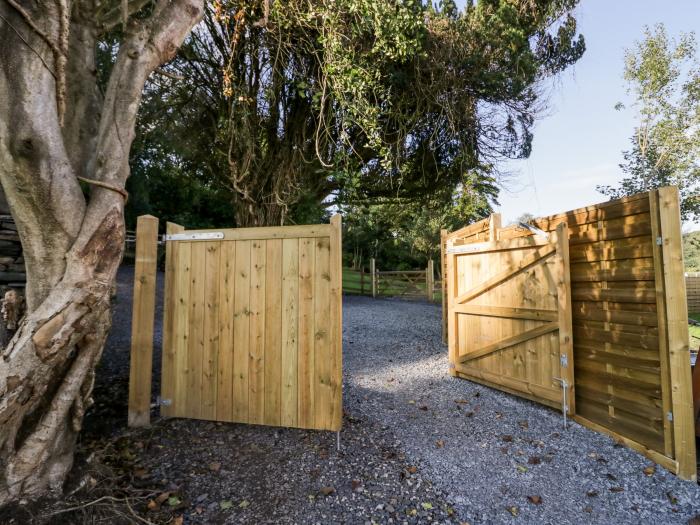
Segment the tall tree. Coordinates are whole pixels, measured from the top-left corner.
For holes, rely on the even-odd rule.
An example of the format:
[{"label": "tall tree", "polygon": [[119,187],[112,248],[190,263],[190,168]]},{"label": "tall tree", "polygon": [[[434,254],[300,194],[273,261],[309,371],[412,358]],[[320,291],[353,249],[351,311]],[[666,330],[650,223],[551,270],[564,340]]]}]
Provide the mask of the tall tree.
[{"label": "tall tree", "polygon": [[[203,14],[203,0],[131,0],[127,1],[41,0],[30,2],[0,0],[0,179],[23,244],[28,279],[26,290],[27,313],[14,337],[2,353],[0,361],[0,505],[14,499],[35,497],[50,489],[59,489],[72,463],[74,447],[91,394],[95,372],[111,322],[110,298],[124,246],[124,186],[129,173],[129,154],[144,83],[153,71],[176,54],[178,47]],[[97,48],[110,31],[118,41],[103,92],[98,86]]]},{"label": "tall tree", "polygon": [[684,219],[700,218],[700,199],[697,194],[700,189],[700,147],[700,64],[697,53],[697,44],[693,33],[681,34],[678,39],[669,38],[664,25],[660,24],[651,29],[646,27],[643,39],[626,52],[624,78],[628,86],[627,93],[634,97],[633,107],[637,111],[639,122],[631,139],[632,148],[624,153],[625,162],[619,166],[627,174],[617,186],[598,186],[597,190],[613,199],[672,184],[679,187],[681,198],[681,212]]},{"label": "tall tree", "polygon": [[163,160],[183,159],[189,170],[231,195],[237,225],[279,224],[293,219],[298,202],[345,202],[395,199],[417,201],[436,193],[448,196],[474,171],[494,177],[500,159],[529,155],[532,136],[531,127],[543,103],[538,91],[540,81],[565,69],[579,58],[585,49],[571,12],[577,0],[484,0],[459,11],[450,0],[437,9],[425,1],[377,2],[368,0],[264,2],[229,1],[215,2],[176,60],[167,67],[173,78],[157,77],[143,112],[142,127],[146,130],[168,130],[163,136],[174,155]]}]

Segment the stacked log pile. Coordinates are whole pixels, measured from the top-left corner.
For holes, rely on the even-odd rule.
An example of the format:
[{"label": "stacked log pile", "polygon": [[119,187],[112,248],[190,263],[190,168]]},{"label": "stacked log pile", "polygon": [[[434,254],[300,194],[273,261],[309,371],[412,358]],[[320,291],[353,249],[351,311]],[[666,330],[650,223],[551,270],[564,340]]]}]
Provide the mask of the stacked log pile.
[{"label": "stacked log pile", "polygon": [[14,221],[10,214],[0,214],[0,287],[3,288],[2,295],[4,296],[4,288],[23,289],[25,285],[26,278],[24,260],[22,254],[22,248],[21,244]]}]

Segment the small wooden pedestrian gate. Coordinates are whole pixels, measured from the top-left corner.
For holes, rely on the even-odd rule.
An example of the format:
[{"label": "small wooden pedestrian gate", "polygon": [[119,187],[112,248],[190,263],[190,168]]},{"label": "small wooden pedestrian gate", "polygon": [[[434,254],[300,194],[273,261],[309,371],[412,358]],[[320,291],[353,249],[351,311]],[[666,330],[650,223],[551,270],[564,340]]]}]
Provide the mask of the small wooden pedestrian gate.
[{"label": "small wooden pedestrian gate", "polygon": [[[341,237],[340,215],[335,215],[329,225],[295,226],[185,231],[183,227],[171,223],[167,224],[161,395],[161,412],[164,416],[328,430],[339,430],[342,422],[342,328]],[[138,258],[135,280],[140,279]],[[134,352],[132,347],[132,375],[134,371]]]},{"label": "small wooden pedestrian gate", "polygon": [[562,223],[556,232],[520,239],[467,244],[449,240],[447,247],[447,276],[453,276],[447,287],[450,365],[456,375],[479,381],[569,412],[573,409],[573,365],[570,285],[568,262],[568,235],[566,225]]}]

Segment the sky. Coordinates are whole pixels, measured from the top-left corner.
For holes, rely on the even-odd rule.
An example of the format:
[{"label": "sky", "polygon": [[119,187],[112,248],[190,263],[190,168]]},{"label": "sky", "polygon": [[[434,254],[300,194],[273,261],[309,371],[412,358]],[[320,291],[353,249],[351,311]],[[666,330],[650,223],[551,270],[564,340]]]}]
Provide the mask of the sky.
[{"label": "sky", "polygon": [[[615,185],[623,176],[618,164],[623,163],[622,151],[627,149],[635,124],[635,114],[632,108],[619,111],[614,108],[617,102],[629,102],[622,77],[625,51],[643,36],[643,26],[663,22],[671,36],[694,30],[700,39],[700,0],[582,0],[575,12],[579,30],[586,40],[586,52],[578,62],[546,86],[549,96],[549,109],[534,128],[533,150],[529,159],[511,162],[504,166],[513,176],[499,196],[499,210],[505,225],[526,212],[540,217],[608,200],[594,189],[597,184]],[[683,230],[700,229],[700,224],[685,224]]]}]

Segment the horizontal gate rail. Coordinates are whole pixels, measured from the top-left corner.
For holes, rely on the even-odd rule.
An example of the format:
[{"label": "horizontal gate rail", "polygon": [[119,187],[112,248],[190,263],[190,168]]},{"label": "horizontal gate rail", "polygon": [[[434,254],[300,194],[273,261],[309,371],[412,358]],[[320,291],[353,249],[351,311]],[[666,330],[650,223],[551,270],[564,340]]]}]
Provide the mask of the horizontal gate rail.
[{"label": "horizontal gate rail", "polygon": [[506,349],[515,345],[546,334],[559,329],[559,325],[558,321],[552,321],[535,328],[523,332],[516,335],[488,345],[473,351],[459,358],[461,363],[480,358],[492,353]]}]

